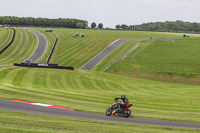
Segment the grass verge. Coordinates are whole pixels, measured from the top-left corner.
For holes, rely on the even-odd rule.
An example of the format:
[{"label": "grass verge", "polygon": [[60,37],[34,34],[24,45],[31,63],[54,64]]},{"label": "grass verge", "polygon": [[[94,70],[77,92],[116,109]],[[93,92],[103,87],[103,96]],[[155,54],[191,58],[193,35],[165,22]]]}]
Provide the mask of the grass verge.
[{"label": "grass verge", "polygon": [[54,132],[65,133],[63,132],[72,133],[89,133],[93,132],[100,133],[114,132],[119,133],[123,132],[130,133],[134,132],[135,133],[143,133],[150,132],[161,133],[159,132],[165,133],[169,133],[173,132],[180,133],[186,133],[190,132],[195,133],[200,132],[200,130],[198,129],[177,128],[169,127],[164,127],[145,125],[128,124],[122,123],[98,121],[91,120],[87,120],[71,118],[67,118],[51,116],[42,115],[30,114],[16,112],[8,111],[4,111],[0,110],[0,129],[1,133],[11,133],[16,132],[14,133],[32,132],[36,133],[47,132]]}]

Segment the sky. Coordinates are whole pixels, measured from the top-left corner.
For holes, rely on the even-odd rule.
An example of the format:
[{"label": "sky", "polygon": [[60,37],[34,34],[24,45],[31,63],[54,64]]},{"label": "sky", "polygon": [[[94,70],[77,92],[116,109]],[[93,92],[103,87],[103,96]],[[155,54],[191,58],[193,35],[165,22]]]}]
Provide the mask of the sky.
[{"label": "sky", "polygon": [[200,0],[1,0],[0,5],[0,16],[7,16],[30,17],[34,17],[57,18],[75,18],[89,21],[89,27],[92,22],[100,23],[104,23],[104,28],[108,27],[113,28],[118,24],[135,25],[150,22],[156,22],[173,21],[180,20],[190,22],[196,22],[200,23],[200,14],[199,16],[200,8]]}]

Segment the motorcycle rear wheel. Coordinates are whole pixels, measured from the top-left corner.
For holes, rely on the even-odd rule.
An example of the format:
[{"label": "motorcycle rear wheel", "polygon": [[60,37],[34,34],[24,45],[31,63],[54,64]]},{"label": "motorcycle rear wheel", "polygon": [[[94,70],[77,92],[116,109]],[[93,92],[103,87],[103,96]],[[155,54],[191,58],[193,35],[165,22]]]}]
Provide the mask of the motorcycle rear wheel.
[{"label": "motorcycle rear wheel", "polygon": [[108,108],[106,111],[106,116],[111,116],[112,114],[112,110],[113,112],[112,108]]},{"label": "motorcycle rear wheel", "polygon": [[127,118],[128,117],[131,115],[131,110],[129,109],[125,109],[123,112],[123,117]]}]

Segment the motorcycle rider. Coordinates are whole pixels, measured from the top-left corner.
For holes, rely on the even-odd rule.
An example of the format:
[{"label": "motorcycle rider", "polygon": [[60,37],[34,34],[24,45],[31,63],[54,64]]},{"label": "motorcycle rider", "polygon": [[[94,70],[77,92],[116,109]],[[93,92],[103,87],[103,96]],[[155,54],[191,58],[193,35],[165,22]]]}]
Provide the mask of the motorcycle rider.
[{"label": "motorcycle rider", "polygon": [[129,104],[128,98],[125,98],[127,97],[123,94],[122,93],[121,97],[114,98],[114,100],[122,99],[123,101],[123,103],[120,103],[119,101],[118,106],[118,110],[120,110],[124,108],[127,104]]}]

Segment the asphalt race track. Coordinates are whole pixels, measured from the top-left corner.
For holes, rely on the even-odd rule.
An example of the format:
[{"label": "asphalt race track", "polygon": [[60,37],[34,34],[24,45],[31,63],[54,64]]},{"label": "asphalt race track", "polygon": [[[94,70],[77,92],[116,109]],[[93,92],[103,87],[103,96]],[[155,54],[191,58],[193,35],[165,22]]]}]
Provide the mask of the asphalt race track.
[{"label": "asphalt race track", "polygon": [[112,44],[103,50],[98,54],[90,60],[79,69],[91,70],[100,62],[114,50],[119,46],[125,42],[127,41],[134,40],[143,40],[148,38],[129,38],[127,39],[119,39],[112,43],[110,43]]},{"label": "asphalt race track", "polygon": [[35,30],[30,29],[26,29],[32,32],[37,36],[38,42],[38,46],[33,55],[27,59],[25,60],[31,60],[31,62],[34,62],[41,58],[45,52],[48,44],[46,39],[44,35],[41,33]]},{"label": "asphalt race track", "polygon": [[[173,121],[157,120],[148,119],[136,118],[127,118],[112,116],[106,116],[103,114],[99,114],[83,112],[73,111],[65,110],[61,109],[57,109],[39,106],[22,103],[6,100],[0,99],[0,110],[6,110],[20,112],[36,114],[49,115],[54,116],[67,117],[76,118],[93,120],[106,121],[116,122],[127,123],[139,124],[150,125],[154,125],[171,127],[175,127],[194,128],[200,128],[200,123],[195,123],[177,122]],[[132,112],[134,113],[134,111],[132,108]]]}]

